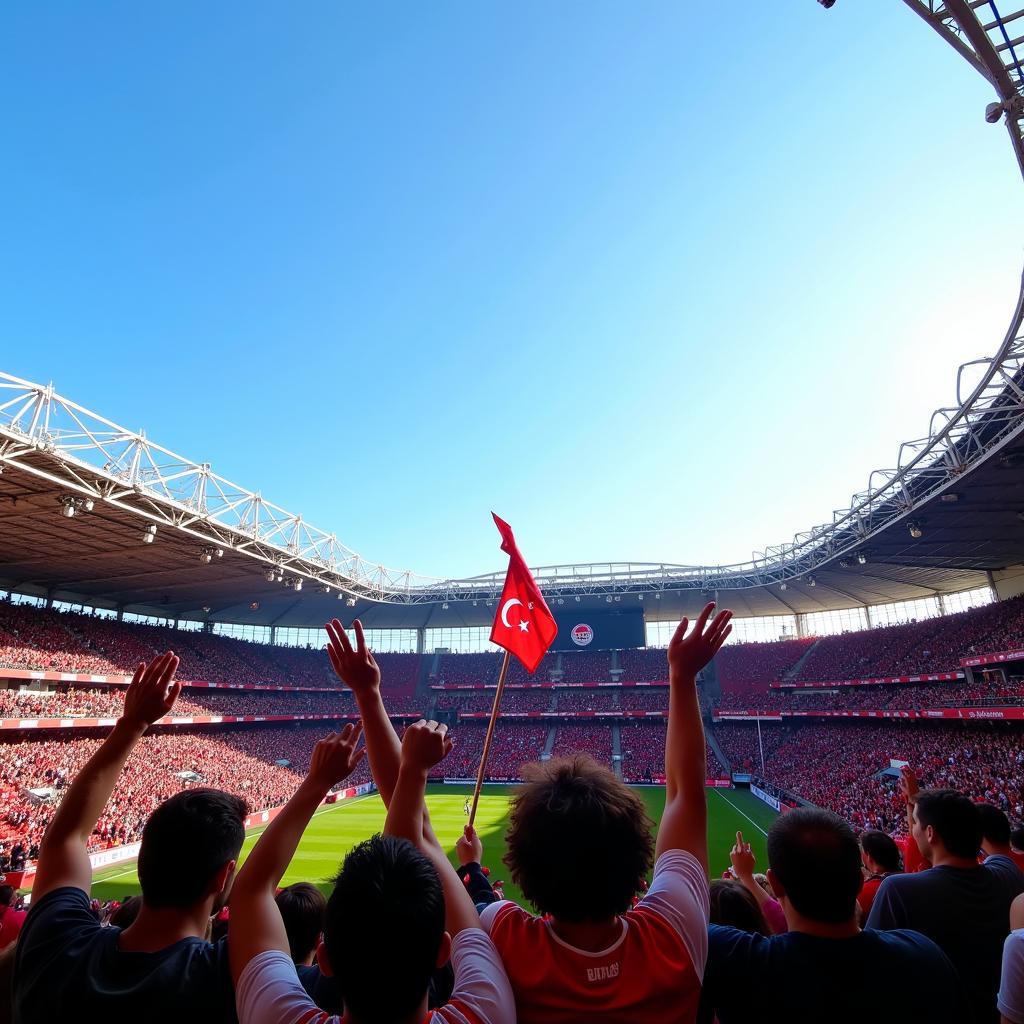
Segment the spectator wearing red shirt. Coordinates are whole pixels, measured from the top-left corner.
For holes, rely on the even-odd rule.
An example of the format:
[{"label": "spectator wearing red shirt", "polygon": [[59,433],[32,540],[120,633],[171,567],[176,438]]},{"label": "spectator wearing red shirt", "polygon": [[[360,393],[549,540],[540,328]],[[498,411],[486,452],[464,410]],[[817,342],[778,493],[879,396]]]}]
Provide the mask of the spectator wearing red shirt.
[{"label": "spectator wearing red shirt", "polygon": [[[670,711],[665,753],[666,805],[656,844],[652,844],[646,812],[641,800],[608,770],[581,756],[527,767],[526,782],[512,804],[506,861],[514,880],[542,916],[534,916],[510,901],[496,902],[485,908],[481,919],[502,956],[515,996],[520,1024],[570,1024],[574,1022],[689,1024],[696,1019],[706,953],[708,905],[705,769],[705,747],[695,676],[714,656],[731,630],[728,610],[711,619],[714,604],[707,605],[688,637],[684,618],[669,647]],[[651,889],[632,911],[632,896],[651,863],[652,845],[656,856]]]},{"label": "spectator wearing red shirt", "polygon": [[890,875],[900,873],[902,869],[900,849],[895,841],[887,834],[878,830],[867,830],[860,836],[861,860],[866,877],[858,897],[858,903],[865,918],[869,912],[875,896],[883,880]]}]

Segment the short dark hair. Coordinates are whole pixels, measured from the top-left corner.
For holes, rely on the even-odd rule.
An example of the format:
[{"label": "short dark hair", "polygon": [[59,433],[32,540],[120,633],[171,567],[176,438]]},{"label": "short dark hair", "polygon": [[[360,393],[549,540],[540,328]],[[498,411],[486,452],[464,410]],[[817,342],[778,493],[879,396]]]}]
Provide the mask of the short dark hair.
[{"label": "short dark hair", "polygon": [[440,878],[432,862],[409,841],[398,837],[377,835],[353,848],[344,860],[327,903],[324,930],[324,944],[344,1003],[355,1018],[390,1020],[411,1014],[426,994],[445,929],[445,906]]},{"label": "short dark hair", "polygon": [[981,824],[982,838],[998,845],[1009,845],[1011,837],[1011,832],[1009,819],[1001,809],[991,803],[981,803],[976,804]]},{"label": "short dark hair", "polygon": [[978,855],[982,839],[982,824],[978,806],[963,794],[951,789],[927,789],[919,792],[915,799],[915,815],[921,828],[931,826],[951,855],[964,858],[972,858]]},{"label": "short dark hair", "polygon": [[893,873],[902,871],[902,860],[899,847],[892,837],[882,831],[870,829],[863,832],[860,838],[861,847],[868,856],[881,867],[883,872]]},{"label": "short dark hair", "polygon": [[237,859],[244,840],[244,821],[247,811],[246,802],[241,798],[216,789],[198,788],[184,791],[168,799],[154,810],[145,825],[138,860],[138,872],[144,904],[151,907],[190,907],[202,899],[211,881],[227,862]]},{"label": "short dark hair", "polygon": [[1020,851],[1024,851],[1024,825],[1018,825],[1011,830],[1010,841],[1013,848]]},{"label": "short dark hair", "polygon": [[710,923],[718,925],[734,927],[745,932],[767,936],[771,934],[758,902],[742,883],[727,879],[716,879],[710,882]]},{"label": "short dark hair", "polygon": [[14,887],[8,884],[4,884],[0,886],[0,907],[8,907],[13,903],[16,891]]},{"label": "short dark hair", "polygon": [[288,938],[290,953],[293,961],[298,964],[306,960],[315,949],[323,929],[327,902],[322,892],[314,885],[308,882],[299,882],[283,889],[276,895],[276,902],[282,918]]},{"label": "short dark hair", "polygon": [[767,835],[767,855],[770,866],[796,911],[815,922],[840,923],[849,920],[855,912],[856,900],[862,884],[860,849],[853,828],[835,813],[820,809],[800,808],[777,817]]},{"label": "short dark hair", "polygon": [[581,754],[523,767],[524,784],[512,799],[504,862],[525,896],[541,912],[572,922],[605,920],[628,910],[640,884],[653,863],[652,825],[643,800],[608,769],[597,764],[591,757]]}]

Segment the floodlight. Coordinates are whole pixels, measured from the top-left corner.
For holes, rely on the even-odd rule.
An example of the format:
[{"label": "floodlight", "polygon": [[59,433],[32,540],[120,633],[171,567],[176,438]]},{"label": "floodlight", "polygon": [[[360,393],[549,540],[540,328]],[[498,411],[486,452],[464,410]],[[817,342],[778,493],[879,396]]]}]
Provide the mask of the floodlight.
[{"label": "floodlight", "polygon": [[153,541],[157,532],[157,524],[149,524],[144,530],[141,538],[143,543],[149,544],[153,543]]},{"label": "floodlight", "polygon": [[346,605],[349,607],[354,607],[356,604],[356,599],[350,596],[346,600]]},{"label": "floodlight", "polygon": [[76,514],[76,507],[72,498],[67,498],[62,501],[61,511],[61,515],[66,518],[73,518]]},{"label": "floodlight", "polygon": [[809,587],[816,587],[816,578],[813,576],[808,576],[806,582]]},{"label": "floodlight", "polygon": [[295,591],[301,591],[303,586],[303,582],[301,578],[296,578],[293,585]]},{"label": "floodlight", "polygon": [[923,528],[919,521],[911,521],[908,525],[910,536],[915,539],[921,538],[923,534]]},{"label": "floodlight", "polygon": [[267,569],[265,573],[265,578],[267,582],[273,582],[275,579],[275,569]]},{"label": "floodlight", "polygon": [[442,610],[448,610],[449,606],[448,602],[443,602],[442,605]]},{"label": "floodlight", "polygon": [[84,511],[89,512],[93,511],[94,506],[94,502],[92,498],[88,497],[81,501],[81,507]]},{"label": "floodlight", "polygon": [[788,586],[787,583],[783,581],[779,585],[779,589],[782,591],[786,591]]},{"label": "floodlight", "polygon": [[863,552],[858,552],[856,556],[856,560],[859,565],[865,565],[867,562],[867,555]]}]

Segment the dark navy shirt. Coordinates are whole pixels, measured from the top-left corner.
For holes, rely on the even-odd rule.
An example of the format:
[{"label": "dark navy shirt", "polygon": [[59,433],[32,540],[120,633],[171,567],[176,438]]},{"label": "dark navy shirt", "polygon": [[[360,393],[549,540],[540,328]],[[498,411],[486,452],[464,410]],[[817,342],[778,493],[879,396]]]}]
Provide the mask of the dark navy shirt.
[{"label": "dark navy shirt", "polygon": [[969,1024],[971,1018],[963,988],[953,966],[934,942],[912,931],[863,931],[851,938],[831,939],[793,932],[767,937],[713,924],[709,928],[709,954],[704,976],[700,1021],[707,1022],[717,1013],[719,1024],[749,1024],[755,1020],[783,1024],[863,1024],[903,1024],[921,1019],[925,1003],[928,1024]]},{"label": "dark navy shirt", "polygon": [[868,927],[885,929],[910,928],[929,937],[940,947],[956,968],[965,985],[977,1020],[982,1024],[998,1020],[996,997],[999,985],[1003,943],[1010,930],[1009,917],[1010,903],[1024,888],[1024,876],[1008,857],[992,855],[980,866],[968,868],[937,866],[920,872],[892,875],[883,881],[875,897],[866,923]]},{"label": "dark navy shirt", "polygon": [[196,938],[185,938],[158,952],[123,952],[118,949],[119,927],[101,927],[91,910],[89,896],[79,888],[65,887],[50,892],[31,906],[16,947],[14,1011],[15,1024],[46,1024],[63,1019],[144,1021],[148,1024],[208,1024],[236,1021],[234,993],[229,970],[226,941],[212,944]]}]

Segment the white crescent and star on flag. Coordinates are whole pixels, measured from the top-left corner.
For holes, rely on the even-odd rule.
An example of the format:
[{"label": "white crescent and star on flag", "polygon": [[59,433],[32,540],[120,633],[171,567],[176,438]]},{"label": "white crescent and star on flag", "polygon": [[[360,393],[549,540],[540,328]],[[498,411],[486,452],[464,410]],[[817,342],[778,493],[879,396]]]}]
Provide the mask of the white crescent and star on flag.
[{"label": "white crescent and star on flag", "polygon": [[[508,616],[510,610],[515,606],[523,606],[523,602],[518,598],[509,598],[502,606],[500,615],[503,626],[510,629],[517,625],[521,632],[525,633],[529,631],[530,620],[524,617],[522,611],[520,614],[520,620],[516,625],[510,622]],[[534,605],[532,601],[527,604],[529,611],[533,609]]]}]

